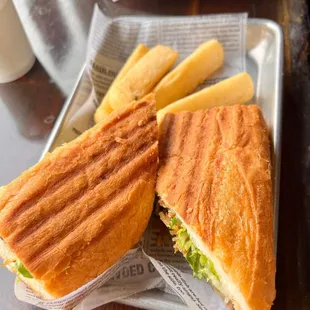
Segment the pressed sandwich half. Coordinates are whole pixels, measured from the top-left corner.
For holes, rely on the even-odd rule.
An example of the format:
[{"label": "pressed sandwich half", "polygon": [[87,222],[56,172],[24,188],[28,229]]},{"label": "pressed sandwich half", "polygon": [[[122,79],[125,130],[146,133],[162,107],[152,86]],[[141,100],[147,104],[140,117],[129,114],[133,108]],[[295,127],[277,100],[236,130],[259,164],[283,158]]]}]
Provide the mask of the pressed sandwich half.
[{"label": "pressed sandwich half", "polygon": [[147,225],[153,206],[158,155],[158,135],[155,104],[153,96],[149,96],[110,115],[107,119],[84,133],[72,142],[58,148],[7,186],[0,189],[0,255],[4,260],[4,264],[35,292],[45,299],[51,299],[61,297],[73,291],[104,272],[139,241]]},{"label": "pressed sandwich half", "polygon": [[160,164],[157,183],[157,190],[163,210],[159,215],[173,236],[175,250],[182,252],[197,278],[207,280],[224,299],[228,303],[236,309],[250,310],[261,310],[270,309],[275,297],[275,268],[273,224],[273,204],[268,130],[260,110],[256,105],[246,106],[235,105],[194,112],[184,112],[176,114],[167,114],[161,125],[159,143]]}]

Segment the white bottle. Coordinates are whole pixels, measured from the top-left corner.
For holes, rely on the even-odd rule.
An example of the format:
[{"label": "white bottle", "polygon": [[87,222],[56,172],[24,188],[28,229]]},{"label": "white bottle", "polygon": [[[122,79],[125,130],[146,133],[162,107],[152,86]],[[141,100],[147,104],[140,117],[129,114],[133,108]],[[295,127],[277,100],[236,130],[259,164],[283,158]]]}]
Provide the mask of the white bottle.
[{"label": "white bottle", "polygon": [[0,0],[0,83],[5,83],[13,81],[19,78],[31,69],[35,61],[35,57],[33,54],[32,50],[14,6],[12,0]]}]

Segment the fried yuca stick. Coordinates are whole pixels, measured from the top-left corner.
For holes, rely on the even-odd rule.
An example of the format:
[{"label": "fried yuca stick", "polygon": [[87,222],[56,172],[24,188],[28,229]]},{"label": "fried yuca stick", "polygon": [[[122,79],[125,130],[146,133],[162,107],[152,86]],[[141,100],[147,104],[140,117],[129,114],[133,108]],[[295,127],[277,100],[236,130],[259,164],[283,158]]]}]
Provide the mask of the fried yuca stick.
[{"label": "fried yuca stick", "polygon": [[178,53],[169,47],[161,45],[157,45],[150,50],[126,75],[111,91],[109,95],[109,100],[111,107],[115,110],[135,100],[139,100],[140,99],[152,91],[155,86],[160,80],[170,69],[178,56]]},{"label": "fried yuca stick", "polygon": [[103,99],[100,105],[96,110],[94,115],[94,119],[95,123],[98,123],[104,119],[111,113],[113,112],[113,110],[110,106],[108,101],[107,98],[108,92]]},{"label": "fried yuca stick", "polygon": [[113,110],[109,102],[109,94],[111,90],[120,80],[124,78],[131,68],[133,68],[136,63],[149,51],[148,47],[142,44],[139,44],[132,53],[129,57],[124,65],[112,83],[108,91],[104,97],[100,105],[95,112],[94,119],[97,124],[99,122],[110,114]]},{"label": "fried yuca stick", "polygon": [[216,71],[223,65],[224,57],[224,51],[222,45],[216,40],[212,40],[206,42],[201,45],[189,56],[172,71],[165,76],[158,84],[155,88],[156,105],[158,110],[167,106],[167,105],[180,99],[194,91],[199,84],[200,84]]},{"label": "fried yuca stick", "polygon": [[204,89],[200,91],[175,102],[158,111],[157,114],[157,120],[159,124],[166,113],[175,113],[183,111],[193,111],[211,108],[217,106],[221,106],[239,104],[244,104],[252,98],[254,94],[254,86],[251,78],[247,72],[243,72]]}]

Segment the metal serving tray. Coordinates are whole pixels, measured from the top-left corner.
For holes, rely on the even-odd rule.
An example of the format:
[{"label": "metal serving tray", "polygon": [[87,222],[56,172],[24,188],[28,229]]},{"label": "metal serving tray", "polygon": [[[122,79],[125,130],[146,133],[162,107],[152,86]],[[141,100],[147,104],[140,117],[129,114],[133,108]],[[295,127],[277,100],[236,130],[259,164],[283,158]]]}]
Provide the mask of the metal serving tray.
[{"label": "metal serving tray", "polygon": [[[262,110],[270,129],[271,142],[271,149],[273,168],[274,213],[275,243],[275,251],[277,243],[279,190],[280,178],[281,138],[282,104],[282,74],[283,52],[283,43],[282,32],[280,26],[274,22],[266,19],[248,19],[246,43],[246,67],[255,84],[255,95],[254,102],[259,105]],[[121,303],[145,309],[152,309],[156,310],[161,309],[170,310],[189,309],[178,297],[164,292],[157,289],[146,291],[118,301]],[[61,130],[69,116],[70,112],[70,108],[74,99],[83,74],[82,72],[74,89],[71,95],[66,102],[58,118],[42,155],[53,149],[60,143]]]}]

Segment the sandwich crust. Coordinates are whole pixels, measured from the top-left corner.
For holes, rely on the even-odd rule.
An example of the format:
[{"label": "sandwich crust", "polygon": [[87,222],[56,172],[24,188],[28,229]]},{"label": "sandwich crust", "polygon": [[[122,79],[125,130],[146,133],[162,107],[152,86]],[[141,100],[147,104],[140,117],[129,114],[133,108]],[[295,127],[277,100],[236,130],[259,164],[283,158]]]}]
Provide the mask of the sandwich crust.
[{"label": "sandwich crust", "polygon": [[[172,208],[203,242],[216,260],[220,262],[222,269],[241,294],[248,308],[258,310],[270,309],[275,297],[275,268],[273,223],[272,188],[268,130],[259,107],[254,105],[248,106],[235,105],[194,112],[184,112],[177,114],[167,114],[161,126],[159,150],[160,164],[157,183],[157,191],[167,207]],[[241,305],[235,300],[235,309]]]},{"label": "sandwich crust", "polygon": [[125,108],[113,113],[104,121],[98,124],[73,141],[46,155],[43,160],[25,172],[18,178],[1,190],[0,205],[0,235],[8,247],[22,262],[27,269],[49,294],[55,298],[63,296],[73,291],[102,273],[106,270],[139,241],[147,225],[153,205],[158,153],[158,137],[154,96],[147,96],[143,100],[129,105]]}]

